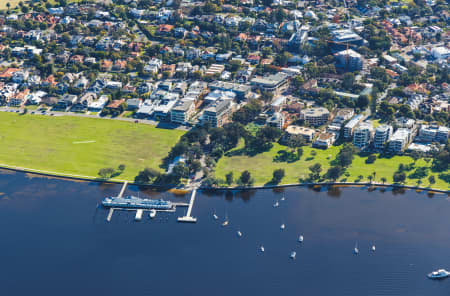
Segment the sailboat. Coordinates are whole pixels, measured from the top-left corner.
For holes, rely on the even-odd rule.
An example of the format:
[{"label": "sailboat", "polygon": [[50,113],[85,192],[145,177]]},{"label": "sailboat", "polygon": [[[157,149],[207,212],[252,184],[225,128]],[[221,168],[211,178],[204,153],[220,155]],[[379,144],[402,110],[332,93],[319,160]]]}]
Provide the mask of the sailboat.
[{"label": "sailboat", "polygon": [[284,201],[285,201],[286,197],[285,199],[285,194],[283,194],[283,197],[279,200]]},{"label": "sailboat", "polygon": [[215,211],[214,210],[213,215],[214,220],[218,220],[218,217]]},{"label": "sailboat", "polygon": [[296,257],[296,252],[294,251],[292,251],[290,255],[291,260],[292,259],[295,259]]},{"label": "sailboat", "polygon": [[260,247],[260,251],[263,252],[265,251],[264,247],[262,244]]},{"label": "sailboat", "polygon": [[279,206],[279,202],[277,201],[276,201],[273,206],[275,208],[277,208]]},{"label": "sailboat", "polygon": [[302,243],[304,239],[303,235],[300,235],[298,239],[298,242]]},{"label": "sailboat", "polygon": [[227,214],[226,213],[225,220],[222,224],[222,227],[224,227],[228,225],[229,223]]},{"label": "sailboat", "polygon": [[242,232],[238,230],[237,232],[237,236],[240,237],[242,237]]},{"label": "sailboat", "polygon": [[376,250],[376,249],[375,245],[372,245],[371,249],[374,253]]},{"label": "sailboat", "polygon": [[285,228],[285,224],[282,224],[280,227],[281,230],[284,230]]},{"label": "sailboat", "polygon": [[357,243],[356,242],[354,249],[354,251],[353,251],[355,255],[359,254],[359,251]]}]

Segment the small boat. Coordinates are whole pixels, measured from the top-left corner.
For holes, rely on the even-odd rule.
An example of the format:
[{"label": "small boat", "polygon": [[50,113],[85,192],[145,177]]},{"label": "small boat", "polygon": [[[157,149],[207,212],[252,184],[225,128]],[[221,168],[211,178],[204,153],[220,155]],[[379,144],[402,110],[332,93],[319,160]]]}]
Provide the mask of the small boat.
[{"label": "small boat", "polygon": [[450,272],[444,269],[440,269],[436,271],[434,271],[432,272],[427,275],[429,279],[442,279],[447,277],[450,276]]},{"label": "small boat", "polygon": [[155,219],[156,214],[156,210],[154,209],[152,209],[149,214],[149,217],[153,219],[154,217]]},{"label": "small boat", "polygon": [[357,244],[356,244],[353,251],[355,255],[359,254],[359,250]]},{"label": "small boat", "polygon": [[282,224],[280,227],[281,230],[284,230],[285,228],[285,224]]},{"label": "small boat", "polygon": [[242,237],[242,232],[241,231],[237,231],[237,235],[238,237]]},{"label": "small boat", "polygon": [[376,249],[375,245],[372,245],[371,249],[374,253],[376,250]]},{"label": "small boat", "polygon": [[276,208],[279,206],[279,202],[278,201],[274,203],[273,207]]},{"label": "small boat", "polygon": [[218,217],[214,212],[213,216],[214,220],[218,220]]},{"label": "small boat", "polygon": [[296,252],[294,251],[292,251],[290,255],[291,260],[292,259],[295,259],[296,257]]},{"label": "small boat", "polygon": [[222,223],[222,227],[224,227],[228,225],[229,223],[228,219],[228,215],[226,213],[225,217],[225,221]]},{"label": "small boat", "polygon": [[304,238],[301,234],[298,239],[298,242],[302,243],[304,239]]},{"label": "small boat", "polygon": [[286,199],[284,194],[283,197],[279,200],[283,201],[287,200]]},{"label": "small boat", "polygon": [[263,245],[261,245],[260,248],[260,252],[264,252],[265,250]]},{"label": "small boat", "polygon": [[141,221],[142,219],[143,210],[142,209],[138,209],[136,213],[135,220],[136,221]]}]

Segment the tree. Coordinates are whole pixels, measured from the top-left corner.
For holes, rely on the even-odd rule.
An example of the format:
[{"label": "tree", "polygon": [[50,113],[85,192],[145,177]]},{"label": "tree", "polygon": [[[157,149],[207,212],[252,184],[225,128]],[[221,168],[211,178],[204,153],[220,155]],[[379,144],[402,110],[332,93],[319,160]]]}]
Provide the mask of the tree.
[{"label": "tree", "polygon": [[384,177],[382,177],[381,180],[384,185],[387,180],[385,177]]},{"label": "tree", "polygon": [[297,150],[297,158],[300,159],[303,154],[303,148],[302,147],[298,147]]},{"label": "tree", "polygon": [[109,168],[103,168],[99,170],[98,175],[103,179],[107,179],[111,178],[111,177],[115,172],[116,171],[112,168],[108,167]]},{"label": "tree", "polygon": [[411,157],[412,159],[413,157],[414,163],[414,165],[417,161],[417,160],[421,158],[422,154],[418,151],[412,151],[410,155]]},{"label": "tree", "polygon": [[277,184],[284,178],[285,174],[285,170],[283,169],[277,169],[273,171],[273,175],[272,182],[276,184]]},{"label": "tree", "polygon": [[124,164],[120,164],[118,167],[118,170],[122,172],[125,170],[126,166]]},{"label": "tree", "polygon": [[241,173],[240,179],[239,179],[242,185],[247,186],[251,185],[253,182],[252,178],[251,177],[251,173],[248,171],[246,170]]},{"label": "tree", "polygon": [[369,182],[370,183],[372,183],[373,176],[371,175],[368,176]]},{"label": "tree", "polygon": [[360,95],[357,100],[356,102],[356,106],[360,108],[360,109],[364,109],[368,106],[370,101],[368,96],[366,95]]},{"label": "tree", "polygon": [[306,142],[304,137],[300,135],[290,135],[287,144],[293,151],[296,148],[306,145]]},{"label": "tree", "polygon": [[139,184],[146,184],[150,183],[156,179],[161,175],[161,173],[151,168],[145,168],[144,170],[139,172],[137,176],[135,178],[135,182]]},{"label": "tree", "polygon": [[428,180],[430,184],[430,185],[435,184],[436,180],[435,181],[435,176],[434,175],[430,175],[428,179]]},{"label": "tree", "polygon": [[406,179],[406,174],[403,172],[395,172],[393,176],[393,181],[397,183],[403,183]]},{"label": "tree", "polygon": [[342,174],[344,170],[342,166],[338,165],[337,165],[329,168],[326,174],[326,178],[329,179],[333,180],[333,181],[339,178]]},{"label": "tree", "polygon": [[229,185],[233,184],[233,172],[230,172],[226,174],[225,177],[226,180],[225,181],[228,186],[231,186]]},{"label": "tree", "polygon": [[346,143],[341,149],[338,154],[336,158],[341,166],[344,167],[348,167],[352,163],[354,156],[355,151],[356,153],[356,148],[350,143]]},{"label": "tree", "polygon": [[313,181],[318,180],[320,178],[320,174],[322,170],[321,165],[320,163],[315,163],[315,164],[309,167],[309,169],[311,173],[309,175],[310,180]]},{"label": "tree", "polygon": [[353,88],[355,81],[355,75],[352,73],[348,72],[343,75],[342,86],[347,90],[351,90]]}]

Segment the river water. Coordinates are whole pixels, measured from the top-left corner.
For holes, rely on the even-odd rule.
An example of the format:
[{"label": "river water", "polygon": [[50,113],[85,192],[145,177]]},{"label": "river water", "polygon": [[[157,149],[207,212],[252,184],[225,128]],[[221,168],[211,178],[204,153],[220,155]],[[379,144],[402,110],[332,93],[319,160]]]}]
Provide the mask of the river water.
[{"label": "river water", "polygon": [[[199,192],[192,213],[199,221],[195,224],[179,224],[175,218],[184,214],[186,208],[179,208],[176,213],[160,213],[151,221],[146,214],[141,222],[134,222],[134,212],[115,212],[110,223],[106,222],[107,210],[97,206],[105,196],[117,194],[121,186],[91,182],[77,182],[1,171],[0,178],[0,295],[265,295],[450,295],[450,280],[433,281],[426,278],[426,273],[439,268],[450,268],[450,199],[445,195],[429,196],[425,193],[382,191],[378,189],[371,192],[366,188],[350,188],[313,190],[308,188],[290,188],[283,191],[263,190],[223,194]],[[126,194],[157,197],[183,202],[188,201],[189,196],[175,196],[169,193],[156,193],[129,186]],[[220,227],[226,214],[229,218],[229,227]],[[287,200],[279,202],[280,206],[274,209],[273,204],[284,196]],[[357,242],[360,251],[359,255],[353,255],[353,249]],[[297,252],[295,261],[289,258],[291,251]],[[301,233],[305,241],[301,244],[296,240]],[[211,215],[215,211],[220,218],[216,222]],[[266,248],[264,253],[258,252],[261,244]],[[376,244],[376,252],[369,251],[372,244]],[[287,226],[283,232],[279,229],[283,222]],[[236,234],[238,229],[244,234],[240,239]]]}]

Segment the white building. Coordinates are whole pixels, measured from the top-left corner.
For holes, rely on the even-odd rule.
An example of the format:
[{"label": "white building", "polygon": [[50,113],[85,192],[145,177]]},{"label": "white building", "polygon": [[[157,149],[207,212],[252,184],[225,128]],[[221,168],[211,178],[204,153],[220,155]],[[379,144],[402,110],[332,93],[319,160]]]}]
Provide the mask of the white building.
[{"label": "white building", "polygon": [[353,135],[353,145],[362,150],[366,149],[369,145],[372,138],[373,132],[373,128],[371,124],[372,123],[361,123],[360,125],[355,128]]},{"label": "white building", "polygon": [[449,49],[445,47],[441,46],[442,47],[436,47],[431,50],[431,52],[434,58],[439,59],[446,59],[450,57],[450,49]]},{"label": "white building", "polygon": [[428,143],[435,142],[446,143],[448,139],[449,135],[449,128],[442,126],[433,125],[433,126],[426,125],[422,125],[419,131],[419,133],[418,140],[422,142]]},{"label": "white building", "polygon": [[399,128],[392,136],[390,140],[388,145],[388,149],[390,152],[397,153],[402,152],[406,147],[410,140],[410,134],[411,136],[410,130],[403,128]]},{"label": "white building", "polygon": [[323,107],[318,107],[316,108],[310,108],[302,110],[300,115],[300,119],[302,119],[309,124],[315,126],[319,126],[323,124],[327,123],[328,120],[330,115],[329,110]]},{"label": "white building", "polygon": [[374,140],[374,147],[377,149],[384,149],[385,145],[388,141],[392,134],[393,129],[392,126],[388,125],[380,125],[375,129]]}]

